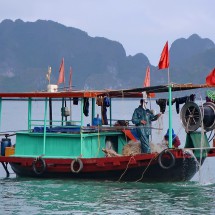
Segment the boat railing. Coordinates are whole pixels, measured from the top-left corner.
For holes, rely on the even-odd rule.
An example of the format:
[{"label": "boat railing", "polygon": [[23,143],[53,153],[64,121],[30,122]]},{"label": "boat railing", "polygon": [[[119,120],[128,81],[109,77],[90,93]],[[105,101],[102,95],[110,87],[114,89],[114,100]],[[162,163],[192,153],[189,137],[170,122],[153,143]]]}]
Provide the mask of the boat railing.
[{"label": "boat railing", "polygon": [[[129,125],[129,120],[113,120],[116,122],[112,125],[98,125],[94,126],[94,125],[81,126],[81,121],[72,121],[52,120],[47,120],[45,126],[43,120],[31,120],[31,126],[30,124],[31,129],[29,129],[30,131],[38,133],[43,133],[44,131],[44,127],[46,127],[46,132],[71,133],[90,133],[109,132],[124,132],[129,130],[132,131],[136,130],[136,126],[134,125]],[[150,129],[155,129],[157,128],[150,127]]]},{"label": "boat railing", "polygon": [[56,132],[65,133],[72,133],[70,132],[76,133],[80,133],[81,121],[74,121],[50,120],[46,120],[46,123],[44,123],[44,120],[31,120],[31,124],[29,125],[30,129],[28,129],[32,132],[37,133],[43,133],[44,131],[44,127],[46,127],[46,132],[51,132],[58,133]]},{"label": "boat railing", "polygon": [[[77,121],[71,120],[73,121],[59,120],[46,120],[46,126],[48,123],[50,127],[53,127],[61,125],[62,126],[79,126],[80,128],[81,122],[82,121]],[[31,124],[30,125],[31,127],[36,126],[44,126],[44,120],[31,120]]]}]

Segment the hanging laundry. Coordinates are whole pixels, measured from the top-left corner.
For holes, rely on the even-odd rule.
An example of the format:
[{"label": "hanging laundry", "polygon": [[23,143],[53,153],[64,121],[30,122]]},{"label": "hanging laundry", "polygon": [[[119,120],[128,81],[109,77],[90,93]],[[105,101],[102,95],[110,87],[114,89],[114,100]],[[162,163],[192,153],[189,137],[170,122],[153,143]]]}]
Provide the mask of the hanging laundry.
[{"label": "hanging laundry", "polygon": [[110,105],[110,98],[105,96],[103,100],[103,105],[107,107],[111,106]]},{"label": "hanging laundry", "polygon": [[179,106],[181,104],[183,104],[187,102],[192,101],[194,102],[195,100],[196,95],[194,94],[189,95],[191,96],[186,96],[174,99],[176,100],[176,111],[178,115],[180,111]]},{"label": "hanging laundry", "polygon": [[183,97],[177,98],[175,99],[176,101],[175,100],[176,104],[175,102],[176,113],[179,114],[180,108],[179,110],[179,105],[182,104],[187,103],[185,102],[189,101],[189,96],[185,96]]},{"label": "hanging laundry", "polygon": [[78,102],[79,98],[74,97],[73,100],[73,105],[78,105]]},{"label": "hanging laundry", "polygon": [[101,108],[102,122],[103,125],[108,125],[107,114],[107,107],[103,105]]},{"label": "hanging laundry", "polygon": [[104,97],[100,96],[96,98],[96,103],[98,106],[102,106],[103,104],[103,98]]},{"label": "hanging laundry", "polygon": [[189,99],[189,97],[187,96],[183,97],[176,98],[176,111],[178,115],[180,110],[179,108],[179,105],[182,104],[186,103]]},{"label": "hanging laundry", "polygon": [[84,98],[83,112],[85,116],[88,116],[89,114],[89,98]]},{"label": "hanging laundry", "polygon": [[102,124],[104,125],[108,125],[107,114],[107,107],[111,106],[110,105],[110,98],[109,98],[105,96],[105,97],[102,98],[101,114],[102,116]]},{"label": "hanging laundry", "polygon": [[167,99],[160,99],[156,100],[156,102],[159,106],[160,107],[160,111],[163,115],[165,112],[167,103]]},{"label": "hanging laundry", "polygon": [[190,97],[190,101],[194,102],[196,97],[196,95],[195,94],[191,94]]},{"label": "hanging laundry", "polygon": [[[160,106],[160,111],[163,115],[166,109],[166,105],[169,105],[169,103],[168,99],[158,99],[157,101],[156,99],[156,103]],[[173,105],[175,102],[175,98],[173,98],[171,104]]]}]

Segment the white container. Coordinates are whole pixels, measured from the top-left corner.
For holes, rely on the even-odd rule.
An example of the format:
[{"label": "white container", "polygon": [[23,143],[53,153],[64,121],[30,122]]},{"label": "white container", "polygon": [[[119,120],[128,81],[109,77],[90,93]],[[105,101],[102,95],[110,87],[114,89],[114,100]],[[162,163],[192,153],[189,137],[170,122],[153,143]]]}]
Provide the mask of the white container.
[{"label": "white container", "polygon": [[64,107],[62,108],[61,109],[61,115],[65,117],[70,116],[70,111],[68,107]]},{"label": "white container", "polygon": [[47,91],[50,92],[57,92],[58,90],[58,85],[49,84],[47,87]]}]

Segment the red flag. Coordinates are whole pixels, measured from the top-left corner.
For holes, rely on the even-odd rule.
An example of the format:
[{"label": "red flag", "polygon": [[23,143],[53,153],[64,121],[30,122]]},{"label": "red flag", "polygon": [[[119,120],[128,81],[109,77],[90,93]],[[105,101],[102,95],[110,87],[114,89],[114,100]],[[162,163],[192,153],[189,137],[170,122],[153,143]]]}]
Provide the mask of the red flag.
[{"label": "red flag", "polygon": [[[144,79],[143,87],[150,87],[150,67],[148,66],[146,70],[145,81]],[[155,97],[155,93],[150,93],[149,92],[148,97],[153,98]]]},{"label": "red flag", "polygon": [[161,54],[160,60],[158,65],[159,69],[164,69],[169,67],[169,55],[168,44],[168,40],[165,45]]},{"label": "red flag", "polygon": [[63,57],[60,67],[59,72],[58,85],[61,83],[65,83],[64,72],[64,59]]},{"label": "red flag", "polygon": [[211,85],[215,85],[215,67],[209,74],[206,78],[206,84]]},{"label": "red flag", "polygon": [[70,67],[70,73],[69,84],[69,88],[71,91],[72,87],[72,67]]},{"label": "red flag", "polygon": [[150,85],[150,67],[148,66],[146,70],[145,81],[144,79],[143,87],[149,87]]}]

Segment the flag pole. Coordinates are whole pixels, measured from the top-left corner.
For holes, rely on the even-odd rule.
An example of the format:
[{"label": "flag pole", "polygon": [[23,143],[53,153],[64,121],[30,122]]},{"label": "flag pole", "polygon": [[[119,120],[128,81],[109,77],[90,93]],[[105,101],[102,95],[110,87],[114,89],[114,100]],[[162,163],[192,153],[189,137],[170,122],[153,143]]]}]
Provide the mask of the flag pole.
[{"label": "flag pole", "polygon": [[[65,73],[64,60],[64,56],[63,58],[63,70],[64,70],[63,74],[63,78],[64,90],[64,92],[66,88],[65,85]],[[66,106],[66,99],[65,101],[65,108]]]},{"label": "flag pole", "polygon": [[168,92],[169,96],[168,100],[169,104],[169,141],[168,139],[169,143],[169,148],[172,148],[172,87],[170,81],[170,77],[169,66],[168,68]]},{"label": "flag pole", "polygon": [[169,95],[169,148],[172,148],[172,87],[170,83],[169,83],[168,87]]},{"label": "flag pole", "polygon": [[170,83],[170,77],[169,66],[168,68],[168,72],[167,70],[168,74],[168,86]]},{"label": "flag pole", "polygon": [[167,67],[168,83],[168,94],[169,110],[169,145],[168,143],[169,148],[172,148],[172,86],[170,80],[169,63],[169,57],[168,40],[165,45],[161,54],[160,60],[158,65],[159,69],[166,69]]}]

